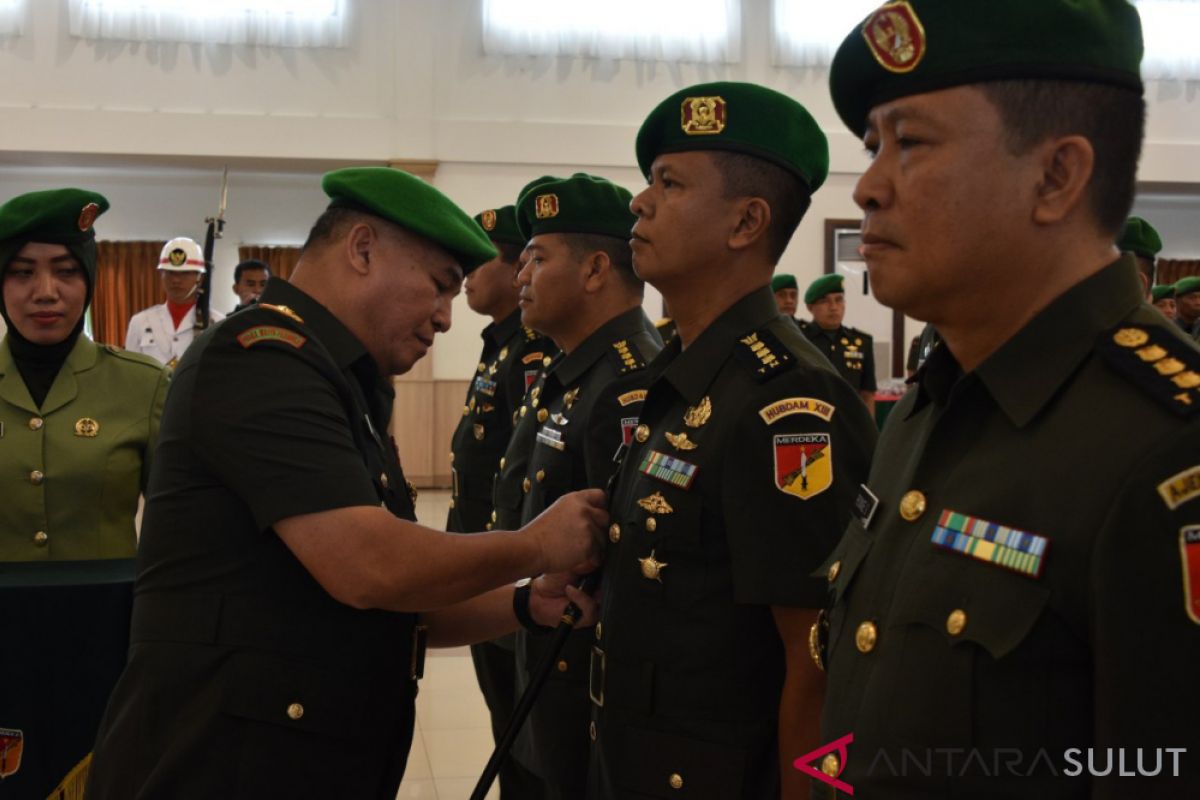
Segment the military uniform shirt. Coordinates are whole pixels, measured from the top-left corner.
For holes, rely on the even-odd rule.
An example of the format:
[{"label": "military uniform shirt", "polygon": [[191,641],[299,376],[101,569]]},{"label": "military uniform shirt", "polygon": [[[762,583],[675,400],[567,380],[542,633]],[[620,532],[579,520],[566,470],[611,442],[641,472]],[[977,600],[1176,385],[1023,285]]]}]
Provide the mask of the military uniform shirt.
[{"label": "military uniform shirt", "polygon": [[[970,373],[964,375],[946,345],[936,347],[889,419],[845,537],[827,566],[833,605],[827,635],[828,692],[823,715],[823,742],[854,734],[840,778],[863,797],[1075,798],[1194,797],[1200,787],[1195,674],[1200,655],[1200,466],[1200,352],[1143,300],[1131,258],[1124,258],[1068,290]],[[1146,769],[1153,769],[1153,748],[1190,747],[1182,762],[1185,780],[1137,777],[1110,778],[1067,777],[1066,750],[1076,748],[1085,771],[1090,747],[1100,748],[1095,765],[1104,770],[1106,748],[1126,747],[1126,769],[1136,769],[1136,748],[1144,748]],[[1168,776],[1171,756],[1160,752]]]},{"label": "military uniform shirt", "polygon": [[770,607],[820,608],[824,601],[824,586],[808,576],[826,559],[843,531],[858,482],[865,476],[876,433],[861,400],[778,309],[766,286],[737,301],[682,352],[677,339],[647,369],[648,392],[610,502],[612,521],[603,577],[604,603],[591,657],[592,753],[589,799],[669,796],[676,782],[693,798],[768,800],[779,796],[778,712],[785,670],[784,649]]},{"label": "military uniform shirt", "polygon": [[873,350],[873,337],[855,328],[842,326],[833,331],[825,330],[812,321],[797,321],[802,331],[830,361],[841,375],[857,390],[874,392],[877,388]]},{"label": "military uniform shirt", "polygon": [[272,280],[257,307],[245,310],[200,336],[179,364],[165,411],[139,549],[129,661],[98,735],[89,798],[174,797],[395,798],[411,741],[415,687],[411,676],[414,615],[356,609],[333,600],[271,529],[281,519],[346,507],[382,505],[398,517],[413,520],[413,500],[386,432],[393,392],[362,345],[328,310],[289,283]]},{"label": "military uniform shirt", "polygon": [[477,369],[463,406],[462,417],[453,435],[451,447],[452,499],[446,530],[460,532],[477,532],[491,527],[492,491],[499,460],[508,444],[514,427],[513,415],[526,393],[543,369],[543,358],[556,352],[556,348],[549,339],[521,325],[518,309],[500,322],[488,325],[482,333],[484,343]]}]

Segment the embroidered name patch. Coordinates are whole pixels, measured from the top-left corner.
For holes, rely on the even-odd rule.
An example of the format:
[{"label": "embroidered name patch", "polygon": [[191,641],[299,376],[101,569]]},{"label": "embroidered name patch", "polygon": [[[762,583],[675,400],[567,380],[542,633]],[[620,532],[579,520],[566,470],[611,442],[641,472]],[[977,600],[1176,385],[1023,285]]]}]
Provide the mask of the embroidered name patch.
[{"label": "embroidered name patch", "polygon": [[1184,503],[1200,495],[1200,466],[1195,466],[1179,473],[1169,478],[1158,485],[1157,490],[1170,510],[1174,510]]},{"label": "embroidered name patch", "polygon": [[763,421],[769,425],[785,417],[797,414],[806,414],[816,416],[826,421],[830,421],[835,411],[835,406],[814,398],[794,397],[781,400],[764,407],[758,412]]},{"label": "embroidered name patch", "polygon": [[619,395],[618,400],[619,404],[623,407],[636,402],[641,402],[645,400],[647,394],[647,390],[635,390]]},{"label": "embroidered name patch", "polygon": [[943,512],[931,537],[933,544],[976,559],[994,564],[1031,577],[1040,578],[1049,542],[1048,538],[966,515],[947,509]]},{"label": "embroidered name patch", "polygon": [[296,348],[301,348],[307,340],[304,336],[289,329],[273,326],[257,326],[243,332],[237,336],[238,342],[245,348],[267,341],[279,341]]},{"label": "embroidered name patch", "polygon": [[1183,565],[1183,575],[1185,599],[1185,609],[1190,619],[1200,625],[1200,526],[1194,525],[1185,527],[1180,531],[1180,546]]},{"label": "embroidered name patch", "polygon": [[669,484],[685,489],[689,489],[693,482],[698,471],[698,466],[655,450],[650,450],[644,455],[639,467],[639,471]]}]

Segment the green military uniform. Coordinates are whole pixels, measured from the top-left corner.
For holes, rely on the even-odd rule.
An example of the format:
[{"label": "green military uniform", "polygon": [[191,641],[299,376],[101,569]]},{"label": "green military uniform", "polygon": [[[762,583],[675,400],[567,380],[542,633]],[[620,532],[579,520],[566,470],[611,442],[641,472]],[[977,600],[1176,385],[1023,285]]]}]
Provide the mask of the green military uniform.
[{"label": "green military uniform", "polygon": [[95,343],[80,335],[40,407],[31,398],[5,341],[0,345],[0,450],[4,455],[0,491],[6,499],[0,506],[0,561],[69,560],[132,558],[136,547],[135,519],[139,495],[145,487],[169,379],[168,373],[150,357]]},{"label": "green military uniform", "polygon": [[[1179,299],[1200,291],[1200,276],[1193,275],[1182,278],[1174,284],[1176,300],[1178,305]],[[1176,324],[1183,331],[1194,338],[1200,335],[1200,317],[1190,324],[1184,320],[1182,314],[1177,310]]]},{"label": "green military uniform", "polygon": [[[853,327],[842,325],[833,330],[826,330],[812,321],[801,320],[797,322],[802,331],[832,363],[839,374],[859,392],[874,392],[877,387],[872,336]],[[826,275],[813,282],[806,291],[804,298],[805,304],[811,304],[833,292],[844,292],[842,275]]]},{"label": "green military uniform", "polygon": [[[1200,445],[1200,352],[1145,303],[1132,259],[1125,256],[1066,290],[967,374],[946,345],[935,348],[889,419],[845,537],[825,567],[833,610],[813,630],[814,655],[827,666],[829,682],[822,724],[827,753],[812,763],[843,796],[904,798],[965,797],[1093,798],[1195,796],[1200,788],[1200,760],[1194,750],[1198,704],[1190,687],[1200,655],[1200,505],[1197,501]],[[859,133],[873,97],[892,97],[1004,77],[1105,82],[1139,91],[1140,30],[1135,9],[1123,2],[913,2],[881,8],[850,33],[833,61],[831,81],[835,103],[849,127]],[[886,71],[873,49],[891,41],[862,33],[897,28],[889,12],[928,38],[890,56],[922,64],[909,75]],[[1136,769],[1141,747],[1146,770],[1154,770],[1154,748],[1188,747],[1174,779],[1170,755],[1163,752],[1157,777],[1118,777]],[[1088,747],[1099,772],[1090,777]]]},{"label": "green military uniform", "polygon": [[[855,488],[867,469],[876,432],[862,402],[779,309],[765,284],[734,302],[684,349],[677,338],[646,369],[648,386],[639,421],[612,492],[610,542],[604,565],[602,619],[595,629],[589,683],[592,711],[588,799],[678,797],[753,800],[778,798],[780,790],[778,728],[786,656],[771,607],[820,608],[825,588],[808,576],[829,554],[845,526]],[[747,84],[721,83],[690,87],[665,100],[645,121],[638,136],[638,160],[644,174],[661,151],[727,149],[772,158],[814,191],[825,177],[825,139],[804,108],[769,89]],[[688,139],[694,120],[719,120],[721,129]],[[686,124],[680,136],[680,108]]]}]

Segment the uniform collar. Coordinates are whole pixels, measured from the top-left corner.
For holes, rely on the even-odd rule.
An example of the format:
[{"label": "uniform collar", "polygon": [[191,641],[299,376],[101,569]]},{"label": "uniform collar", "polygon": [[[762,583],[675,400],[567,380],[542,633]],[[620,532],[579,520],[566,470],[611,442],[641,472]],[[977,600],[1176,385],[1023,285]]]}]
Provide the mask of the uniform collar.
[{"label": "uniform collar", "polygon": [[[1019,428],[1030,422],[1091,353],[1100,334],[1119,323],[1143,302],[1132,256],[1122,257],[1063,293],[974,370],[976,376],[1013,424]],[[960,367],[943,344],[930,357],[919,376],[920,392],[914,411],[928,400],[943,403],[949,394],[950,384]]]},{"label": "uniform collar", "polygon": [[639,305],[612,318],[591,334],[572,352],[564,355],[548,369],[548,375],[554,375],[564,386],[577,380],[598,360],[611,348],[612,343],[652,329],[652,325]]},{"label": "uniform collar", "polygon": [[265,304],[286,306],[302,318],[304,326],[312,330],[333,358],[339,368],[345,368],[364,356],[368,357],[377,373],[378,367],[369,356],[365,347],[338,318],[316,300],[288,281],[270,281],[260,298],[259,307]]},{"label": "uniform collar", "polygon": [[22,378],[8,346],[7,338],[0,343],[0,398],[16,406],[36,414],[48,414],[64,406],[76,397],[78,390],[75,374],[92,368],[97,360],[98,346],[86,336],[81,334],[56,376],[40,408],[34,402]]},{"label": "uniform collar", "polygon": [[521,313],[519,307],[502,320],[487,325],[481,334],[485,341],[497,346],[501,345],[516,335],[521,326]]},{"label": "uniform collar", "polygon": [[750,332],[764,327],[772,321],[781,317],[773,295],[768,286],[764,286],[739,300],[720,315],[683,351],[677,337],[655,362],[663,365],[661,377],[671,383],[685,400],[694,403],[699,401],[707,390],[716,374],[729,356],[738,339]]}]

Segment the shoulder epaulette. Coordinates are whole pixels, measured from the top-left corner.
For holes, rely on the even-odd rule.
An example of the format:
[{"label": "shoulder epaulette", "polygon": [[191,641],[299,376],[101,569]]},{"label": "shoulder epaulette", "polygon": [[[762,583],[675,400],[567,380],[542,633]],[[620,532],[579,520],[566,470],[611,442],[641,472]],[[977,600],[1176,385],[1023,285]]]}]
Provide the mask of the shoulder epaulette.
[{"label": "shoulder epaulette", "polygon": [[123,360],[149,367],[157,371],[162,369],[163,365],[156,359],[150,356],[137,352],[128,351],[118,346],[107,344],[101,345],[105,351]]},{"label": "shoulder epaulette", "polygon": [[536,331],[532,329],[527,327],[523,327],[524,334],[527,341],[535,341],[541,338],[541,334]]},{"label": "shoulder epaulette", "polygon": [[619,374],[625,374],[643,369],[646,365],[647,361],[635,342],[629,339],[622,339],[612,343],[609,354],[616,360]]},{"label": "shoulder epaulette", "polygon": [[304,321],[302,317],[289,307],[285,305],[281,305],[266,303],[258,303],[258,308],[270,311],[284,316],[292,320],[298,324],[303,325]]},{"label": "shoulder epaulette", "polygon": [[765,327],[740,338],[734,348],[734,354],[740,363],[751,371],[757,381],[761,383],[795,366],[795,358],[770,329]]},{"label": "shoulder epaulette", "polygon": [[1096,347],[1108,365],[1159,402],[1180,416],[1189,417],[1200,409],[1200,353],[1159,326],[1129,324],[1110,329],[1101,335]]}]

